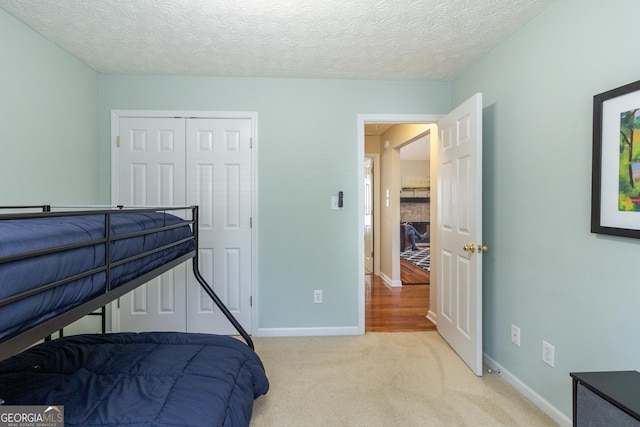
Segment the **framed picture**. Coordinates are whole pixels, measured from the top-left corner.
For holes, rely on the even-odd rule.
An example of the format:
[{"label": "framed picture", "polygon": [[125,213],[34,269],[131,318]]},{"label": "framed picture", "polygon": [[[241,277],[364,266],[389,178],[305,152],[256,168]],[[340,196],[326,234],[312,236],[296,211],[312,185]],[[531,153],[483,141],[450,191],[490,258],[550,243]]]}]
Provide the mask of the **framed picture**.
[{"label": "framed picture", "polygon": [[640,81],[632,83],[594,96],[592,190],[591,232],[635,238],[640,238]]}]

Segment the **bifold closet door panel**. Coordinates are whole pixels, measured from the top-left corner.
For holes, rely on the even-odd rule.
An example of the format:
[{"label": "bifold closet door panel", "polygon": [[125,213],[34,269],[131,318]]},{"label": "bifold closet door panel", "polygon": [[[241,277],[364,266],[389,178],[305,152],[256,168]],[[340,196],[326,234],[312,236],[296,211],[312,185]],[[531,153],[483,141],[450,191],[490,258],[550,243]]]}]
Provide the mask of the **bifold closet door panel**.
[{"label": "bifold closet door panel", "polygon": [[[114,203],[129,206],[173,206],[186,204],[186,165],[185,161],[186,149],[185,120],[178,118],[132,118],[124,117],[119,122],[118,173],[113,179],[118,180],[118,198]],[[187,264],[183,264],[137,288],[120,299],[116,322],[118,330],[127,332],[164,331],[186,332],[186,286]],[[176,210],[175,215],[185,215]]]},{"label": "bifold closet door panel", "polygon": [[[187,203],[200,205],[200,272],[232,313],[247,331],[251,329],[252,232],[252,120],[240,118],[196,119],[187,121]],[[187,324],[189,332],[205,332],[210,330],[212,325],[216,325],[216,333],[233,333],[233,328],[222,316],[209,297],[194,281],[189,281],[187,298],[188,310]]]}]

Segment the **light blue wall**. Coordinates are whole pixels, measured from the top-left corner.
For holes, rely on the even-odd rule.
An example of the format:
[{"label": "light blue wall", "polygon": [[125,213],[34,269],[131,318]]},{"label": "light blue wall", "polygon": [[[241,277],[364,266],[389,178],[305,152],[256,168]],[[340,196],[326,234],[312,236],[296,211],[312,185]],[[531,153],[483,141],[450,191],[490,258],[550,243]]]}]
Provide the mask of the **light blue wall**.
[{"label": "light blue wall", "polygon": [[99,176],[97,172],[98,162],[98,74],[0,9],[0,204],[93,203],[98,202]]},{"label": "light blue wall", "polygon": [[[637,0],[558,0],[451,84],[420,82],[172,77],[101,76],[0,10],[0,79],[3,83],[0,108],[0,200],[4,203],[79,203],[108,202],[110,190],[109,111],[115,109],[254,111],[258,112],[259,174],[259,254],[260,328],[356,326],[357,322],[357,282],[362,270],[357,261],[357,217],[355,196],[360,175],[356,169],[356,115],[360,113],[444,113],[476,92],[484,92],[485,191],[484,195],[485,239],[492,249],[485,255],[484,300],[485,352],[568,417],[572,411],[569,371],[639,369],[640,284],[633,276],[640,248],[637,240],[593,235],[589,232],[590,208],[592,96],[639,79],[640,56],[635,54],[633,17],[640,12]],[[556,368],[541,363],[542,339],[556,346]],[[329,211],[329,198],[340,190],[345,191],[346,209],[342,212]],[[522,347],[512,345],[509,336],[512,322],[522,329]],[[325,304],[313,305],[312,289],[324,289]]]},{"label": "light blue wall", "polygon": [[[110,160],[109,141],[110,111],[114,109],[253,111],[258,113],[258,240],[259,328],[307,328],[354,327],[358,325],[358,283],[364,267],[358,263],[358,243],[357,187],[361,176],[357,168],[357,113],[443,113],[449,110],[450,83],[337,80],[213,78],[195,77],[151,77],[100,75],[101,194],[103,201],[108,201],[110,184]],[[345,210],[338,212],[330,210],[330,199],[344,190]],[[313,304],[313,289],[324,289],[324,304]]]},{"label": "light blue wall", "polygon": [[[484,346],[486,353],[566,415],[571,416],[571,384],[568,372],[594,370],[638,370],[640,365],[640,282],[635,273],[640,253],[640,240],[590,234],[592,114],[593,95],[640,79],[640,57],[637,53],[637,17],[640,13],[640,3],[635,0],[558,0],[520,31],[481,60],[452,84],[452,104],[456,105],[477,91],[484,94],[484,239],[491,249],[484,257]],[[555,345],[556,364],[554,369],[541,362],[542,339]],[[512,323],[520,327],[522,347],[510,343],[510,327]]]}]

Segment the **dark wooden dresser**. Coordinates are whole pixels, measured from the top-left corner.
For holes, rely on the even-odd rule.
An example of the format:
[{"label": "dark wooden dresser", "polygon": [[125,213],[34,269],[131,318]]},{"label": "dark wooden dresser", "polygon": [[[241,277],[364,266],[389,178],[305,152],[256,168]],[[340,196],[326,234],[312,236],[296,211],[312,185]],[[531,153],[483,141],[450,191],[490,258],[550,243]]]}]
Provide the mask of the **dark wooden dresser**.
[{"label": "dark wooden dresser", "polygon": [[578,427],[640,427],[640,373],[635,371],[612,371],[610,372],[592,372],[570,373],[573,380],[573,426]]}]

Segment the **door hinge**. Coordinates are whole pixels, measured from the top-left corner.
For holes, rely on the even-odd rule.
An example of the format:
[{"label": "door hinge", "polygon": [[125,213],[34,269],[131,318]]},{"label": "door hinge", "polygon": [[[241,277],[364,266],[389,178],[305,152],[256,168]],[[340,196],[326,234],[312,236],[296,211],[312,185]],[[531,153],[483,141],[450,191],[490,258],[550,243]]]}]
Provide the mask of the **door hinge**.
[{"label": "door hinge", "polygon": [[253,147],[253,139],[254,138],[250,137],[250,149],[254,148]]},{"label": "door hinge", "polygon": [[253,304],[253,299],[251,295],[250,297],[250,305],[252,308]]},{"label": "door hinge", "polygon": [[120,136],[116,136],[116,147],[118,147],[119,149],[120,145]]},{"label": "door hinge", "polygon": [[252,228],[252,217],[250,217],[250,228]]},{"label": "door hinge", "polygon": [[120,298],[118,298],[117,301],[117,309],[120,309]]}]

